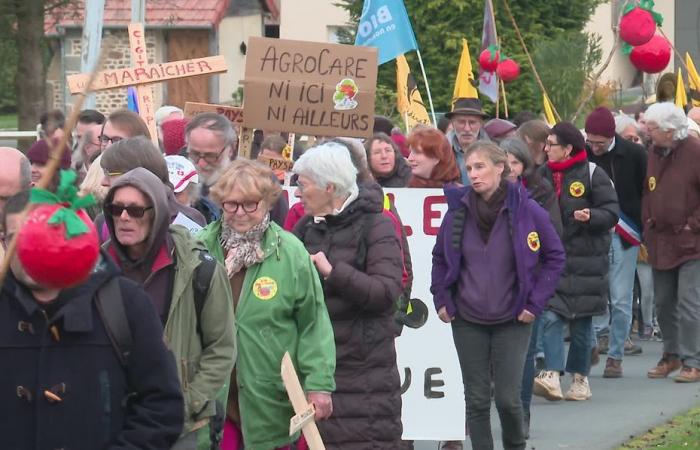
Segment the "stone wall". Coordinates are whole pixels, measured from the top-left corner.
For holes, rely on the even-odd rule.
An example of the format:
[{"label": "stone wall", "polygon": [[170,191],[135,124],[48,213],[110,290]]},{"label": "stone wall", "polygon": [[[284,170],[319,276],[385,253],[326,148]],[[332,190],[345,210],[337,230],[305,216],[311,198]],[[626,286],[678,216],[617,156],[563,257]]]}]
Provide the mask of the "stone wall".
[{"label": "stone wall", "polygon": [[[130,67],[130,52],[127,29],[123,29],[104,29],[103,34],[103,50],[109,43],[113,43],[108,53],[104,59],[102,70]],[[81,55],[81,30],[76,30],[67,30],[64,38],[64,60],[63,67],[65,71],[65,76],[80,73]],[[115,110],[127,107],[127,88],[120,88],[107,91],[101,91],[96,94],[96,108],[104,114],[108,114]],[[47,96],[54,103],[48,107],[64,108],[68,105],[63,105],[63,99],[67,98],[69,104],[73,102],[73,98],[65,87],[65,82],[61,83],[50,74],[47,80]],[[152,63],[157,60],[162,60],[163,50],[158,48],[162,41],[162,32],[154,30],[146,30],[146,41],[148,62]],[[155,89],[155,97],[157,103],[162,96],[162,89]],[[61,60],[58,52],[54,58]]]}]

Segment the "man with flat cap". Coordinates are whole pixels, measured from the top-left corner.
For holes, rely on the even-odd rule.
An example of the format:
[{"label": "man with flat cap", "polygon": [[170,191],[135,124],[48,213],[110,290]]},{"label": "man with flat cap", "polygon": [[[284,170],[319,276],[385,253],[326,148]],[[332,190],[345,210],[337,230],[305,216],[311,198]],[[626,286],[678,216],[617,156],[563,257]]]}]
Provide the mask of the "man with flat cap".
[{"label": "man with flat cap", "polygon": [[471,184],[466,171],[464,153],[467,147],[477,140],[490,140],[483,127],[484,119],[489,116],[483,111],[481,101],[476,98],[458,98],[454,103],[452,111],[445,114],[445,117],[450,119],[453,129],[446,135],[451,144],[455,155],[460,172],[462,184],[466,186]]}]

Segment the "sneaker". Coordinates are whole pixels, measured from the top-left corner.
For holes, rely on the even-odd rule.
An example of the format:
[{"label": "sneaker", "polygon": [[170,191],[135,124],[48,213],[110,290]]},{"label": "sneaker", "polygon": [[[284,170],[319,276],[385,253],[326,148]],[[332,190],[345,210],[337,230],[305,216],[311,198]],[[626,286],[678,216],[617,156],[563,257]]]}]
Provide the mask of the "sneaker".
[{"label": "sneaker", "polygon": [[592,395],[588,381],[588,377],[578,374],[573,374],[573,381],[569,389],[566,394],[565,399],[571,401],[584,401],[590,399]]},{"label": "sneaker", "polygon": [[647,372],[648,378],[656,379],[665,378],[670,374],[675,371],[681,368],[681,362],[677,355],[667,354],[669,353],[664,353],[662,357],[655,367],[654,367]]},{"label": "sneaker", "polygon": [[637,355],[642,354],[643,350],[641,346],[634,344],[630,338],[627,338],[624,345],[624,355],[627,356]]},{"label": "sneaker", "polygon": [[680,383],[692,383],[700,381],[700,369],[689,367],[684,365],[679,375],[674,378],[674,381]]},{"label": "sneaker", "polygon": [[653,326],[649,325],[644,325],[643,329],[639,334],[639,339],[643,341],[648,341],[652,340],[654,334],[654,330]]},{"label": "sneaker", "polygon": [[550,401],[557,401],[563,399],[560,383],[558,371],[554,371],[544,370],[535,379],[533,385],[533,391],[534,395],[543,397]]},{"label": "sneaker", "polygon": [[606,361],[606,365],[603,374],[603,378],[621,378],[623,375],[622,365],[620,360],[616,360],[612,358],[608,357]]},{"label": "sneaker", "polygon": [[609,349],[609,336],[607,335],[603,335],[598,337],[598,353],[601,354],[607,354]]},{"label": "sneaker", "polygon": [[441,445],[441,450],[463,450],[463,445],[462,441],[446,441]]},{"label": "sneaker", "polygon": [[595,366],[599,363],[600,359],[599,351],[597,346],[591,349],[591,351],[590,362],[591,366]]}]

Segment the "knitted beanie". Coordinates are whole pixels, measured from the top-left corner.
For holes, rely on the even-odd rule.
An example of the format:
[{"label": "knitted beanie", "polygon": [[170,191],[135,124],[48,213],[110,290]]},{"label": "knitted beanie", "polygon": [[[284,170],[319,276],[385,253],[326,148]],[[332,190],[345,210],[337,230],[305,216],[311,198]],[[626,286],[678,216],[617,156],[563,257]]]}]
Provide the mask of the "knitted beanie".
[{"label": "knitted beanie", "polygon": [[[31,164],[32,163],[43,165],[48,163],[50,150],[48,143],[44,139],[36,141],[28,150],[26,154]],[[66,148],[62,153],[61,157],[60,168],[63,169],[69,169],[71,165],[71,152]]]},{"label": "knitted beanie", "polygon": [[589,114],[585,123],[585,130],[587,134],[591,134],[608,138],[611,138],[615,136],[615,120],[610,110],[604,107],[598,107]]},{"label": "knitted beanie", "polygon": [[188,119],[171,119],[161,123],[163,152],[167,155],[177,155],[185,145],[185,129],[188,123]]}]

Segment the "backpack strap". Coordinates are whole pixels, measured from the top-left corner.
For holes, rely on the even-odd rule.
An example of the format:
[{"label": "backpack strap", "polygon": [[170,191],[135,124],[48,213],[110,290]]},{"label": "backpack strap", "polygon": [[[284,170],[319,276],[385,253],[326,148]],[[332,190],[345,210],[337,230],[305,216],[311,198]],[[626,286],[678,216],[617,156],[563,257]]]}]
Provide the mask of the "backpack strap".
[{"label": "backpack strap", "polygon": [[133,347],[133,339],[130,327],[128,321],[119,284],[119,276],[114,276],[98,289],[95,300],[96,306],[106,330],[111,343],[121,364],[124,368],[128,367],[129,361],[129,357]]},{"label": "backpack strap", "polygon": [[193,281],[194,301],[196,316],[196,329],[201,341],[202,336],[201,319],[202,312],[204,307],[213,275],[216,268],[216,261],[206,250],[201,250],[199,254],[200,264],[194,269]]}]

